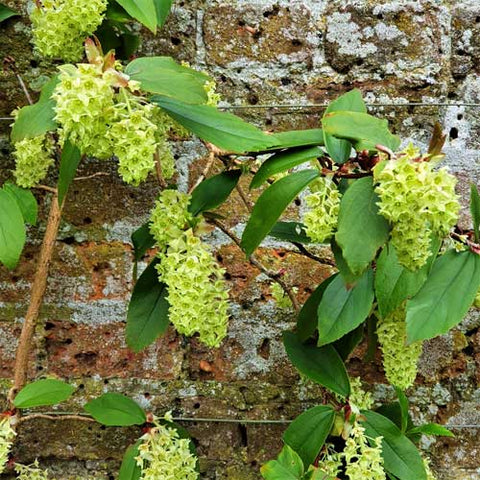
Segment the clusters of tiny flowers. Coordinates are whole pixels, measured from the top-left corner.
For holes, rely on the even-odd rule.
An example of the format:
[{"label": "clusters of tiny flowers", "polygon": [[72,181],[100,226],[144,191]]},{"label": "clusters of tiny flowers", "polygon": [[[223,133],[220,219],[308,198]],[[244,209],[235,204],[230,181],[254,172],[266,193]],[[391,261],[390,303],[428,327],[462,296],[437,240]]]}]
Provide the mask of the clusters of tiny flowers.
[{"label": "clusters of tiny flowers", "polygon": [[428,458],[423,457],[423,462],[425,469],[427,477],[427,480],[436,480],[436,478],[430,467],[430,462]]},{"label": "clusters of tiny flowers", "polygon": [[379,164],[375,173],[375,178],[378,183],[376,191],[380,198],[379,211],[393,226],[391,234],[392,242],[397,252],[399,261],[402,265],[411,270],[415,270],[424,265],[431,254],[430,247],[430,239],[432,233],[439,236],[445,236],[457,221],[459,206],[458,198],[455,192],[456,179],[444,168],[434,171],[434,166],[424,158],[419,158],[411,148],[408,154],[401,154],[397,159],[389,161],[385,164]]},{"label": "clusters of tiny flowers", "polygon": [[168,285],[169,318],[179,333],[189,336],[199,333],[199,340],[210,347],[218,347],[227,333],[228,315],[228,295],[223,278],[224,270],[218,266],[207,246],[199,238],[194,236],[192,230],[188,230],[180,237],[170,242],[165,252],[159,253],[160,262],[157,268],[160,280]]},{"label": "clusters of tiny flowers", "polygon": [[38,461],[36,461],[31,465],[27,466],[19,464],[15,464],[15,471],[17,474],[17,480],[49,480],[48,471],[40,469],[38,465]]},{"label": "clusters of tiny flowers", "polygon": [[315,181],[311,187],[312,193],[304,198],[308,209],[304,216],[304,221],[306,233],[314,242],[323,243],[331,237],[337,227],[339,210],[340,208],[341,195],[332,179],[328,177],[323,177]]},{"label": "clusters of tiny flowers", "polygon": [[50,137],[45,134],[30,138],[25,138],[15,143],[13,155],[15,159],[15,169],[14,174],[18,185],[25,188],[29,188],[38,183],[46,177],[49,168],[54,162],[53,151],[54,153],[54,144]]},{"label": "clusters of tiny flowers", "polygon": [[352,377],[350,382],[351,386],[351,391],[349,399],[349,403],[355,405],[358,409],[363,410],[361,409],[367,410],[371,409],[373,405],[373,400],[371,392],[365,392],[362,387],[362,383],[360,377]]},{"label": "clusters of tiny flowers", "polygon": [[150,222],[150,231],[158,246],[163,249],[172,241],[182,236],[186,227],[194,218],[188,210],[190,199],[190,195],[174,190],[167,189],[162,191],[159,196],[151,213]]},{"label": "clusters of tiny flowers", "polygon": [[408,345],[406,343],[406,334],[405,311],[405,307],[400,307],[384,319],[379,320],[377,327],[377,334],[379,342],[383,355],[383,364],[386,376],[390,383],[405,390],[414,383],[417,372],[417,363],[422,351],[422,341],[414,342]]},{"label": "clusters of tiny flowers", "polygon": [[318,463],[318,470],[324,474],[327,479],[336,478],[341,471],[342,465],[341,453],[335,452],[333,445],[327,443],[326,447],[326,451]]},{"label": "clusters of tiny flowers", "polygon": [[10,416],[0,416],[0,475],[4,470],[5,466],[8,461],[9,454],[11,449],[12,443],[15,436],[15,432],[12,428],[10,422]]},{"label": "clusters of tiny flowers", "polygon": [[39,53],[46,57],[53,58],[60,58],[72,62],[80,60],[83,55],[83,41],[94,32],[102,22],[107,5],[107,0],[42,0],[42,5],[37,4],[30,16],[32,23],[32,28],[34,44]]},{"label": "clusters of tiny flowers", "polygon": [[178,432],[173,428],[162,425],[157,425],[142,437],[143,443],[138,447],[139,455],[136,457],[137,465],[142,469],[141,480],[195,480],[199,477],[196,468],[196,458],[191,452],[189,448],[189,440],[179,438]]}]

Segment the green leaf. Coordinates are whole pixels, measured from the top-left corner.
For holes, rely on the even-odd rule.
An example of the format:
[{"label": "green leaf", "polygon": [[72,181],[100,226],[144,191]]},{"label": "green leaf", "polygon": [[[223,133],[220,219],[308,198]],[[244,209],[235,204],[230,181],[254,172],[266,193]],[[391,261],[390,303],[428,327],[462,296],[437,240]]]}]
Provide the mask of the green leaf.
[{"label": "green leaf", "polygon": [[54,76],[43,86],[39,101],[33,105],[26,106],[20,109],[17,116],[11,132],[11,139],[14,143],[26,138],[30,138],[45,134],[47,132],[55,130],[58,126],[54,119],[55,115],[54,107],[56,102],[50,98],[58,82],[58,76]]},{"label": "green leaf", "polygon": [[[341,96],[332,102],[330,104],[326,110],[324,115],[338,111],[350,111],[363,113],[367,112],[366,106],[363,100],[360,90],[355,89]],[[335,162],[340,164],[344,163],[349,159],[352,148],[350,141],[342,139],[336,138],[324,131],[324,136],[325,146],[330,156]]]},{"label": "green leaf", "polygon": [[313,335],[317,328],[318,324],[318,306],[326,289],[338,274],[333,274],[322,282],[309,297],[298,314],[297,327],[297,334],[300,340],[303,342]]},{"label": "green leaf", "polygon": [[141,275],[135,285],[128,308],[126,332],[126,340],[127,344],[133,351],[138,352],[154,342],[160,335],[164,334],[169,324],[169,318],[168,313],[169,305],[166,299],[167,291],[167,286],[159,281],[158,274],[155,267],[159,263],[159,259],[154,259]]},{"label": "green leaf", "polygon": [[31,225],[36,225],[37,221],[38,211],[38,205],[35,197],[30,190],[21,188],[14,184],[7,181],[3,186],[3,190],[4,190],[14,197],[22,213],[25,222]]},{"label": "green leaf", "polygon": [[402,433],[398,427],[387,418],[377,413],[369,411],[362,410],[362,414],[366,419],[364,424],[366,435],[372,438],[383,437],[382,442],[382,455],[384,459],[384,465],[386,470],[402,480],[427,480],[426,474],[422,458],[414,444]]},{"label": "green leaf", "polygon": [[159,27],[163,26],[170,12],[173,2],[173,0],[154,0],[157,14],[157,23]]},{"label": "green leaf", "polygon": [[334,422],[335,412],[331,406],[320,405],[312,408],[303,413],[292,422],[283,435],[284,442],[292,448],[301,458],[304,465],[310,465],[314,462],[324,444],[326,439],[330,432]]},{"label": "green leaf", "polygon": [[297,453],[287,445],[284,447],[276,460],[272,460],[261,467],[261,474],[265,480],[300,480],[303,478],[304,470],[303,462]]},{"label": "green leaf", "polygon": [[344,258],[341,249],[333,237],[331,240],[331,248],[334,255],[335,262],[340,274],[343,278],[346,284],[350,286],[354,284],[358,280],[359,276],[354,274],[351,270]]},{"label": "green leaf", "polygon": [[281,132],[274,135],[278,143],[273,149],[277,149],[312,146],[322,146],[324,143],[324,138],[322,129],[308,129],[306,130],[302,130]]},{"label": "green leaf", "polygon": [[312,243],[311,239],[307,236],[305,232],[305,228],[303,224],[296,222],[285,222],[281,221],[276,223],[268,234],[268,235],[277,239],[294,243],[307,244]]},{"label": "green leaf", "polygon": [[[221,149],[237,153],[260,151],[277,144],[274,136],[268,135],[237,117],[231,114],[219,111],[213,107],[205,105],[188,105],[175,99],[159,96],[153,96],[151,101],[158,104],[176,121],[203,140],[211,143]],[[173,83],[171,79],[168,80]]]},{"label": "green leaf", "polygon": [[0,22],[2,22],[14,16],[18,16],[20,14],[6,6],[2,4],[0,4]]},{"label": "green leaf", "polygon": [[303,171],[293,173],[279,180],[264,191],[257,201],[254,207],[250,218],[243,233],[241,245],[248,257],[259,246],[261,242],[270,231],[286,208],[303,189],[312,181],[320,175],[317,170],[301,170]]},{"label": "green leaf", "polygon": [[436,423],[428,423],[416,427],[410,428],[407,433],[407,435],[415,435],[415,434],[436,436],[455,437],[455,435],[447,428],[443,426]]},{"label": "green leaf", "polygon": [[318,329],[319,333],[318,344],[319,346],[331,343],[339,339],[349,332],[353,330],[366,320],[372,307],[374,298],[373,281],[373,272],[370,268],[362,276],[352,288],[348,288],[342,277],[339,274],[326,289],[318,307]]},{"label": "green leaf", "polygon": [[338,353],[343,361],[346,361],[349,356],[352,352],[362,340],[364,335],[364,326],[362,323],[360,326],[353,330],[334,342],[332,345]]},{"label": "green leaf", "polygon": [[4,264],[7,268],[12,269],[17,265],[26,240],[26,235],[23,215],[15,197],[5,190],[0,190],[0,262]]},{"label": "green leaf", "polygon": [[398,136],[391,134],[388,128],[388,121],[380,119],[365,113],[342,111],[325,114],[322,120],[322,124],[324,132],[338,138],[342,138],[354,142],[356,151],[367,149],[370,150],[375,150],[377,145],[379,144],[389,148],[394,151],[400,146],[400,140]]},{"label": "green leaf", "polygon": [[[142,57],[134,60],[127,65],[125,72],[132,79],[141,83],[141,90],[171,98],[187,104],[204,104],[207,100],[207,95],[204,88],[205,83],[209,77],[188,67],[181,66],[169,57]],[[188,111],[189,105],[182,105]],[[164,97],[153,97],[158,100]]]},{"label": "green leaf", "polygon": [[[107,8],[105,16],[106,18],[115,22],[122,23],[126,23],[132,21],[132,16],[128,14],[124,8],[117,3],[109,2]],[[102,47],[104,47],[103,45],[102,43]]]},{"label": "green leaf", "polygon": [[42,379],[29,384],[22,388],[15,398],[13,402],[16,408],[29,408],[41,406],[55,405],[67,400],[75,390],[76,388],[62,381],[51,379]]},{"label": "green leaf", "polygon": [[261,186],[265,182],[274,175],[285,171],[323,155],[321,149],[317,147],[311,147],[309,148],[295,149],[289,150],[275,154],[270,157],[263,163],[258,171],[253,178],[250,185],[250,189],[257,188]]},{"label": "green leaf", "polygon": [[61,157],[59,174],[58,185],[58,202],[61,206],[69,187],[75,176],[77,168],[82,156],[80,150],[67,139],[64,144]]},{"label": "green leaf", "polygon": [[115,393],[106,393],[97,398],[90,401],[84,406],[84,410],[91,415],[98,422],[107,426],[122,426],[141,425],[146,422],[146,415],[142,408],[135,402],[129,398],[123,395]]},{"label": "green leaf", "polygon": [[378,197],[374,190],[373,180],[370,176],[357,180],[348,188],[341,200],[338,222],[338,229],[335,238],[342,251],[343,256],[352,272],[357,275],[366,269],[375,256],[379,248],[386,243],[389,233],[389,224],[378,212]]},{"label": "green leaf", "polygon": [[[402,408],[399,403],[400,402],[396,401],[388,404],[383,404],[378,408],[375,411],[385,417],[392,421],[400,430],[402,426]],[[415,426],[414,425],[410,414],[407,411],[407,431]],[[413,441],[414,441],[412,437],[408,437]]]},{"label": "green leaf", "polygon": [[435,261],[429,276],[416,296],[407,302],[407,338],[408,342],[427,339],[443,334],[462,320],[471,305],[480,286],[480,255],[468,251],[457,253],[451,249]]},{"label": "green leaf", "polygon": [[155,246],[156,241],[150,232],[149,225],[149,221],[139,228],[134,232],[131,237],[134,248],[134,261],[140,261],[149,249]]},{"label": "green leaf", "polygon": [[474,238],[477,243],[480,239],[480,195],[477,186],[473,183],[471,183],[470,198],[470,209],[473,222],[474,232]]},{"label": "green leaf", "polygon": [[320,347],[310,344],[303,344],[297,335],[291,332],[284,332],[283,337],[284,345],[288,356],[293,365],[303,374],[312,380],[321,385],[346,398],[350,395],[350,382],[344,364],[335,349],[331,346]]},{"label": "green leaf", "polygon": [[[431,262],[429,262],[420,269],[414,272],[410,271],[399,264],[397,255],[394,247],[389,243],[382,251],[377,260],[376,266],[375,283],[375,289],[379,313],[383,319],[395,310],[406,300],[416,295],[428,277],[428,273],[431,267]],[[431,258],[433,262],[434,255]]]},{"label": "green leaf", "polygon": [[226,171],[207,179],[202,182],[193,190],[188,210],[195,216],[205,211],[214,209],[224,203],[238,183],[242,173],[242,170],[232,170],[230,171]]},{"label": "green leaf", "polygon": [[157,13],[154,0],[116,0],[128,13],[130,15],[144,25],[150,30],[154,33],[156,33],[157,27]]},{"label": "green leaf", "polygon": [[404,434],[406,432],[408,424],[409,412],[409,404],[408,399],[402,389],[396,386],[394,386],[397,396],[401,411],[401,430]]},{"label": "green leaf", "polygon": [[118,480],[140,480],[142,473],[142,469],[137,465],[136,458],[139,454],[139,447],[143,442],[142,440],[138,440],[135,444],[129,446],[124,455],[120,469],[119,473]]}]

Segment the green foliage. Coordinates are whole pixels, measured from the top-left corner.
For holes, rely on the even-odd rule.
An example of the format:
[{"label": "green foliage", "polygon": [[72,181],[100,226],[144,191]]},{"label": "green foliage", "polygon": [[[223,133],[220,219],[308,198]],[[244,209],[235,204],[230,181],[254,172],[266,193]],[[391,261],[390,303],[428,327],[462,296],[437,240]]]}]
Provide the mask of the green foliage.
[{"label": "green foliage", "polygon": [[472,216],[475,242],[476,241],[477,243],[480,239],[480,195],[477,186],[471,182],[470,197],[470,211]]},{"label": "green foliage", "polygon": [[269,462],[262,466],[261,471],[262,475],[265,480],[302,480],[304,477],[304,468],[303,463],[300,457],[293,449],[286,445],[282,450],[277,459]]},{"label": "green foliage", "polygon": [[97,398],[90,401],[84,406],[84,410],[91,415],[98,422],[107,426],[122,426],[141,425],[146,422],[146,415],[142,408],[135,402],[129,398],[123,395],[115,393],[106,393]]},{"label": "green foliage", "polygon": [[29,408],[41,406],[55,405],[67,400],[75,390],[76,388],[62,381],[54,379],[42,379],[29,384],[22,388],[15,397],[13,402],[16,408]]},{"label": "green foliage", "polygon": [[0,189],[0,260],[7,268],[12,269],[17,265],[26,240],[26,236],[23,216],[22,211],[15,197],[5,189]]},{"label": "green foliage", "polygon": [[169,324],[169,320],[168,313],[169,305],[166,299],[167,293],[166,285],[158,281],[158,274],[156,268],[159,262],[158,259],[154,259],[141,275],[135,285],[128,308],[126,332],[126,340],[129,347],[137,353],[155,341],[159,336],[164,334]]},{"label": "green foliage", "polygon": [[3,186],[3,190],[7,192],[14,197],[22,213],[25,222],[31,225],[35,226],[37,222],[38,210],[38,205],[36,199],[30,190],[21,188],[10,182],[6,182]]},{"label": "green foliage", "polygon": [[280,221],[275,223],[268,235],[277,239],[289,242],[303,244],[308,244],[312,242],[310,238],[306,235],[305,231],[305,227],[303,224],[296,222],[286,222]]},{"label": "green foliage", "polygon": [[301,458],[304,465],[308,465],[313,464],[333,426],[335,411],[331,406],[325,406],[321,405],[312,408],[303,413],[292,422],[283,435],[284,442],[294,450]]},{"label": "green foliage", "polygon": [[429,423],[418,426],[410,428],[407,432],[407,435],[410,436],[419,434],[422,435],[427,435],[449,437],[456,437],[453,433],[445,427],[441,425],[434,423]]},{"label": "green foliage", "polygon": [[155,5],[157,16],[157,23],[159,27],[162,27],[167,19],[171,9],[174,0],[155,0]]},{"label": "green foliage", "polygon": [[395,386],[395,389],[400,407],[401,413],[401,429],[402,433],[406,432],[408,426],[409,412],[408,414],[409,408],[409,404],[408,399],[404,392],[399,387]]},{"label": "green foliage", "polygon": [[155,0],[116,0],[131,16],[147,27],[151,31],[156,34],[157,30],[158,22],[157,13],[155,5]]},{"label": "green foliage", "polygon": [[139,440],[134,444],[129,446],[124,455],[120,469],[119,473],[118,480],[139,480],[141,477],[142,471],[140,467],[137,463],[136,458],[139,454],[138,448],[141,444],[143,440]]},{"label": "green foliage", "polygon": [[81,154],[79,149],[67,140],[63,146],[61,158],[58,185],[58,200],[60,206],[64,199],[70,185],[74,178],[81,159]]},{"label": "green foliage", "polygon": [[427,339],[443,334],[462,320],[471,305],[480,286],[480,255],[467,251],[458,253],[450,250],[434,262],[431,272],[423,286],[415,296],[407,302],[407,337],[409,342]]},{"label": "green foliage", "polygon": [[155,246],[155,239],[150,231],[149,222],[144,224],[140,227],[133,233],[131,237],[134,248],[134,259],[136,262],[140,261],[149,249]]},{"label": "green foliage", "polygon": [[360,275],[375,257],[377,252],[388,240],[389,228],[387,221],[378,213],[378,197],[375,192],[371,176],[354,181],[343,196],[340,206],[340,210],[338,222],[338,230],[335,237],[337,243],[341,249],[343,257],[353,274]]},{"label": "green foliage", "polygon": [[324,137],[322,129],[308,129],[306,130],[301,130],[281,132],[275,134],[275,138],[278,142],[274,149],[278,149],[313,146],[320,146],[324,144]]},{"label": "green foliage", "polygon": [[346,398],[350,393],[350,382],[344,365],[340,357],[333,347],[329,345],[322,347],[318,347],[314,345],[302,343],[296,334],[289,332],[284,332],[283,339],[284,345],[288,356],[293,365],[303,374],[315,382],[328,388],[334,392]]},{"label": "green foliage", "polygon": [[268,234],[286,208],[303,189],[312,181],[319,176],[319,172],[315,170],[304,170],[292,174],[277,181],[261,194],[255,205],[242,237],[242,247],[248,256],[251,255],[261,242]]},{"label": "green foliage", "polygon": [[18,16],[19,15],[17,12],[2,4],[0,4],[0,23],[14,16]]}]

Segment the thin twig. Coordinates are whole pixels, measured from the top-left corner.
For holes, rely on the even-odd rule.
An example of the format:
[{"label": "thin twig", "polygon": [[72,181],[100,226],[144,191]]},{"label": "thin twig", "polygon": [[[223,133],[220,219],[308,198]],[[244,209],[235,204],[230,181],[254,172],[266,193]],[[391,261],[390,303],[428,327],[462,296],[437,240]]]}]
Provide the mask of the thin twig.
[{"label": "thin twig", "polygon": [[252,211],[252,205],[247,196],[240,185],[238,183],[236,186],[236,189],[239,195],[247,209],[250,214]]},{"label": "thin twig", "polygon": [[298,248],[299,252],[295,252],[293,253],[298,253],[307,257],[319,263],[335,267],[337,266],[335,262],[335,261],[325,257],[323,258],[316,255],[307,250],[301,243],[295,242],[291,242],[294,246]]},{"label": "thin twig", "polygon": [[23,423],[31,420],[38,419],[45,419],[54,421],[61,420],[73,420],[91,422],[96,422],[92,417],[78,414],[69,414],[65,415],[53,414],[45,414],[39,413],[37,414],[32,414],[21,417],[18,419],[17,424]]},{"label": "thin twig", "polygon": [[[252,254],[248,259],[251,264],[281,286],[284,291],[290,299],[294,308],[297,312],[300,310],[300,306],[296,297],[289,285],[284,282],[282,278],[282,274],[270,270],[266,267]],[[231,238],[236,245],[241,249],[241,242],[239,238],[226,226],[218,220],[214,218],[209,218],[208,221],[209,222],[217,227],[230,238]]]},{"label": "thin twig", "polygon": [[159,184],[162,189],[166,188],[167,185],[165,180],[163,176],[163,172],[162,169],[160,156],[157,148],[154,155],[155,161],[155,165],[156,173]]},{"label": "thin twig", "polygon": [[33,101],[20,74],[16,74],[16,76],[21,87],[30,105],[33,105],[34,102]]},{"label": "thin twig", "polygon": [[214,163],[216,156],[214,152],[210,151],[209,155],[209,159],[202,173],[197,180],[194,185],[190,188],[189,193],[191,193],[207,176]]},{"label": "thin twig", "polygon": [[57,190],[55,187],[51,187],[46,185],[38,184],[31,188],[33,188],[43,190],[56,194],[57,194]]},{"label": "thin twig", "polygon": [[111,175],[107,172],[97,172],[90,175],[84,176],[75,177],[73,180],[74,181],[82,181],[91,179],[97,177],[107,176]]}]

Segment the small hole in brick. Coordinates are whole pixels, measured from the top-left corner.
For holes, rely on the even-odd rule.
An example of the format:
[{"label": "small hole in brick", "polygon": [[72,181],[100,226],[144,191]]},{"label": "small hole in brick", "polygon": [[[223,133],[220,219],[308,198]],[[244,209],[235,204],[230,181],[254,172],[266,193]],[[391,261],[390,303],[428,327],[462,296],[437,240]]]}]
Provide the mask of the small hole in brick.
[{"label": "small hole in brick", "polygon": [[52,330],[55,326],[54,324],[50,322],[46,322],[44,327],[46,331]]},{"label": "small hole in brick", "polygon": [[296,39],[295,39],[291,41],[292,46],[299,47],[303,45],[303,44],[300,40]]},{"label": "small hole in brick", "polygon": [[474,354],[474,347],[471,345],[469,345],[462,350],[466,355],[471,356]]},{"label": "small hole in brick", "polygon": [[462,114],[458,114],[457,117],[458,120],[462,120],[463,119],[463,115]]},{"label": "small hole in brick", "polygon": [[106,426],[105,425],[101,425],[100,428],[100,430],[106,430]]},{"label": "small hole in brick", "polygon": [[221,75],[220,78],[220,79],[222,82],[226,82],[227,81],[227,77],[225,75]]},{"label": "small hole in brick", "polygon": [[144,398],[149,399],[151,396],[152,395],[148,392],[146,392],[142,395],[144,395]]},{"label": "small hole in brick", "polygon": [[68,245],[74,244],[75,242],[75,238],[72,236],[70,236],[63,239],[63,243],[64,243]]},{"label": "small hole in brick", "polygon": [[103,381],[104,385],[108,385],[109,384],[109,380],[107,379],[106,379]]},{"label": "small hole in brick", "polygon": [[243,27],[246,25],[245,21],[241,20],[239,21],[238,22],[238,26]]},{"label": "small hole in brick", "polygon": [[90,217],[86,217],[83,219],[83,223],[86,225],[90,224],[92,223],[92,219]]},{"label": "small hole in brick", "polygon": [[301,204],[301,200],[298,198],[296,198],[294,202],[296,206],[300,206]]},{"label": "small hole in brick", "polygon": [[458,138],[458,129],[454,127],[450,129],[449,137],[453,140]]},{"label": "small hole in brick", "polygon": [[267,126],[271,126],[273,123],[272,119],[268,118],[265,121],[265,125]]},{"label": "small hole in brick", "polygon": [[269,358],[270,354],[270,340],[267,338],[265,338],[260,346],[257,351],[258,355],[266,360]]},{"label": "small hole in brick", "polygon": [[224,279],[227,280],[231,280],[232,277],[230,276],[232,275],[227,272],[225,272],[224,275]]},{"label": "small hole in brick", "polygon": [[199,409],[201,405],[200,406],[200,402],[199,404],[198,402],[194,404],[193,407],[195,409]]},{"label": "small hole in brick", "polygon": [[42,371],[43,369],[43,367],[41,366],[37,366],[37,371]]},{"label": "small hole in brick", "polygon": [[176,37],[171,37],[171,41],[173,45],[177,46],[181,44],[182,43],[180,39]]},{"label": "small hole in brick", "polygon": [[65,344],[69,345],[73,343],[73,340],[70,338],[69,338],[65,340]]},{"label": "small hole in brick", "polygon": [[248,445],[248,441],[247,430],[245,425],[239,425],[239,431],[241,439],[241,442],[242,446],[246,447]]},{"label": "small hole in brick", "polygon": [[377,19],[382,20],[384,18],[383,15],[383,13],[382,15],[381,13],[377,15]]},{"label": "small hole in brick", "polygon": [[79,384],[78,389],[82,390],[86,387],[85,386],[82,382],[82,384]]},{"label": "small hole in brick", "polygon": [[216,257],[217,261],[219,262],[223,262],[223,256],[221,254],[217,254]]},{"label": "small hole in brick", "polygon": [[480,23],[480,16],[477,16],[475,20],[476,23]]},{"label": "small hole in brick", "polygon": [[285,77],[281,79],[281,84],[285,86],[290,85],[291,83],[291,82],[290,78],[286,77]]},{"label": "small hole in brick", "polygon": [[257,105],[259,101],[258,95],[254,94],[256,93],[252,93],[248,95],[247,100],[251,105]]},{"label": "small hole in brick", "polygon": [[30,64],[32,68],[34,68],[38,67],[38,62],[35,60],[30,60]]},{"label": "small hole in brick", "polygon": [[355,62],[357,66],[362,66],[364,64],[364,60],[360,58],[361,59],[359,59]]}]

